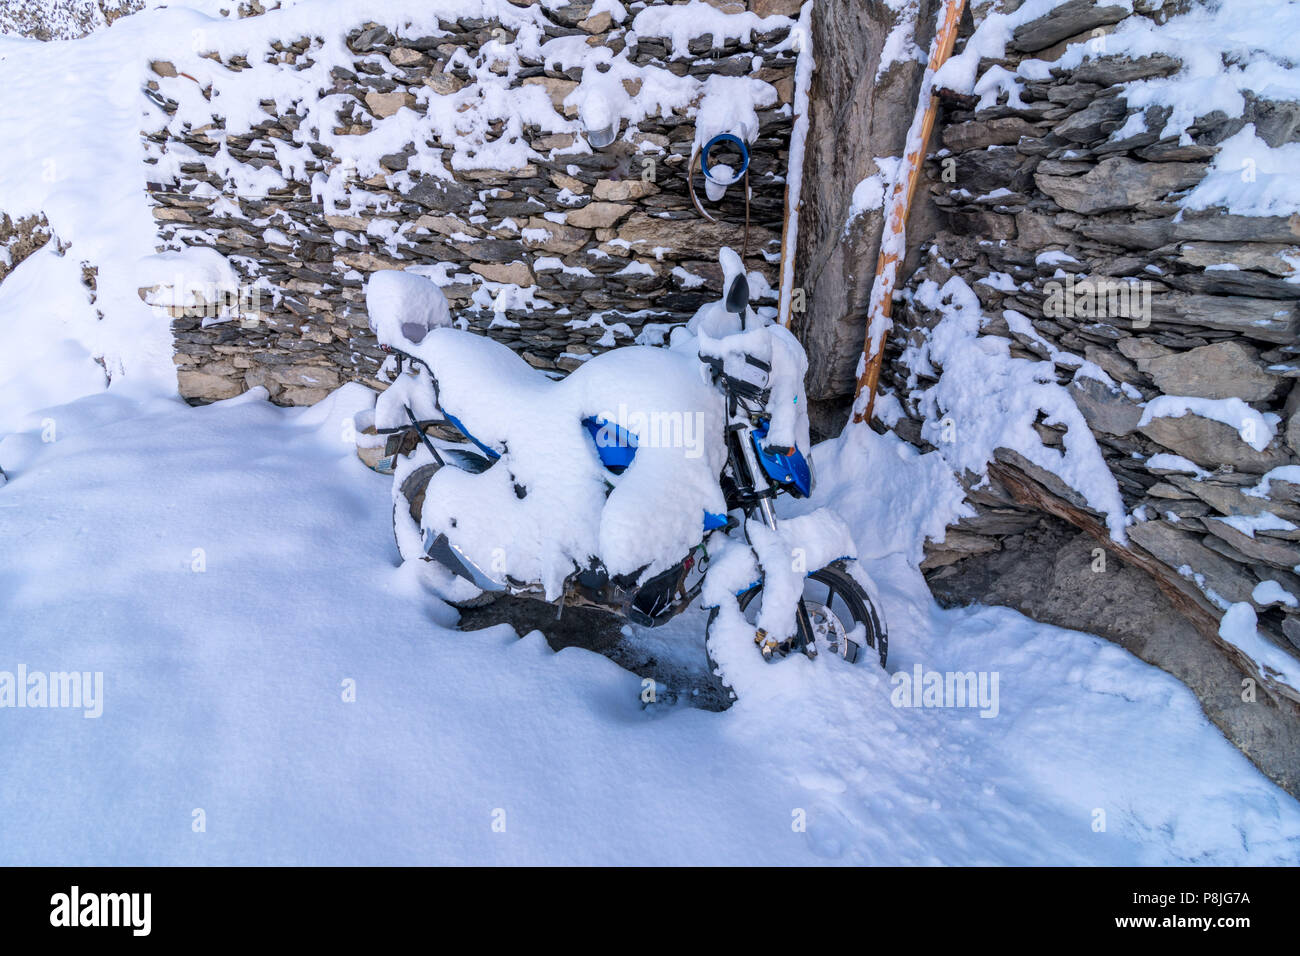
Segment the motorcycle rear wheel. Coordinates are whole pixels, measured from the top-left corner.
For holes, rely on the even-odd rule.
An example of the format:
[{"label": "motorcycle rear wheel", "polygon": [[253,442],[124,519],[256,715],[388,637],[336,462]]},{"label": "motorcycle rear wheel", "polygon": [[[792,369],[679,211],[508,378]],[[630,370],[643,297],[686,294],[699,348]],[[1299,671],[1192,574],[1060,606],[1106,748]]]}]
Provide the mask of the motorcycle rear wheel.
[{"label": "motorcycle rear wheel", "polygon": [[[416,530],[420,529],[424,499],[429,482],[442,465],[430,462],[413,469],[401,482],[394,502],[393,523],[395,541],[403,560],[428,560],[418,546],[419,537],[412,538],[410,532],[412,521]],[[453,606],[459,609],[479,608],[494,603],[500,595],[496,593],[484,591],[475,597],[462,601],[447,601]]]}]

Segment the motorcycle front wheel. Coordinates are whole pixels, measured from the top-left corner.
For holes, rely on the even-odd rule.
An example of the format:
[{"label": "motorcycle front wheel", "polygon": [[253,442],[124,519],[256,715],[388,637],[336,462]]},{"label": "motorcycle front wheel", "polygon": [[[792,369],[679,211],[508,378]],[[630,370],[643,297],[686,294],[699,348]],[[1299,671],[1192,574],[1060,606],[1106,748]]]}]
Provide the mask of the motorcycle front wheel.
[{"label": "motorcycle front wheel", "polygon": [[[799,637],[806,641],[810,636],[819,650],[829,650],[853,664],[863,657],[863,645],[875,651],[881,666],[887,666],[888,638],[882,616],[864,588],[840,565],[832,564],[811,573],[805,579],[798,620]],[[740,609],[748,623],[756,625],[764,586],[760,583],[737,597]],[[710,634],[718,614],[716,607],[710,614],[706,630],[706,651],[710,646]],[[710,651],[708,658],[710,671],[716,673],[717,667]]]},{"label": "motorcycle front wheel", "polygon": [[[433,476],[442,466],[431,462],[415,468],[403,478],[394,498],[393,523],[395,540],[403,561],[426,560],[422,547],[420,531],[423,505],[428,485]],[[448,601],[454,608],[465,609],[483,607],[496,601],[500,594],[484,591],[475,597],[462,601]]]}]

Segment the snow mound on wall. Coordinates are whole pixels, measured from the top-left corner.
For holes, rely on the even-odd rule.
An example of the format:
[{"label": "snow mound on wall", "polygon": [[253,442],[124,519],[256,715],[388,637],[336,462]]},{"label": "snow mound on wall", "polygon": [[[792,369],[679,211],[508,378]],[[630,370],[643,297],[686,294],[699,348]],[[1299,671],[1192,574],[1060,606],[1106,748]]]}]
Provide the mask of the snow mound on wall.
[{"label": "snow mound on wall", "polygon": [[1238,398],[1212,399],[1190,396],[1161,395],[1144,404],[1143,414],[1138,423],[1139,427],[1147,425],[1155,419],[1164,417],[1177,418],[1189,413],[1227,425],[1237,431],[1240,438],[1257,451],[1262,452],[1274,438],[1279,417],[1274,413],[1261,413]]},{"label": "snow mound on wall", "polygon": [[1237,133],[1222,142],[1206,176],[1180,203],[1186,208],[1196,210],[1223,207],[1233,214],[1256,216],[1286,216],[1300,207],[1300,143],[1287,143],[1271,149],[1257,134],[1254,124],[1247,124]]},{"label": "snow mound on wall", "polygon": [[737,40],[744,44],[748,44],[754,32],[790,24],[789,18],[777,15],[764,17],[752,12],[728,13],[703,0],[691,0],[683,4],[661,4],[649,6],[639,11],[633,20],[632,29],[639,36],[665,37],[671,41],[671,52],[674,57],[689,57],[689,44],[693,38],[706,34],[712,34],[714,48],[721,48],[727,40]]},{"label": "snow mound on wall", "polygon": [[180,250],[166,251],[139,260],[137,282],[140,288],[149,290],[145,298],[150,304],[163,307],[182,308],[219,300],[219,298],[237,294],[239,283],[238,276],[228,259],[216,250],[209,247],[188,246]]},{"label": "snow mound on wall", "polygon": [[[1016,28],[1047,14],[1056,7],[1064,4],[1068,0],[1028,0],[1007,14],[990,8],[972,35],[967,38],[961,52],[953,54],[934,75],[934,89],[947,89],[966,94],[974,93],[981,78],[977,70],[982,59],[1003,59]],[[986,70],[985,76],[999,76],[1007,72],[1003,67],[994,66]]]},{"label": "snow mound on wall", "polygon": [[[934,385],[911,394],[925,416],[921,437],[936,447],[955,471],[983,475],[997,448],[1009,448],[1077,490],[1092,508],[1104,515],[1113,540],[1125,541],[1126,512],[1119,489],[1083,416],[1064,387],[1057,383],[1055,363],[1011,357],[1009,338],[979,335],[986,320],[976,293],[959,277],[950,278],[941,288],[935,280],[925,280],[913,295],[916,303],[943,316],[920,344],[907,347],[901,360],[911,371],[910,382],[915,384],[919,373],[939,377]],[[1033,426],[1041,414],[1046,424],[1066,427],[1062,451],[1045,446]]]},{"label": "snow mound on wall", "polygon": [[1251,659],[1260,673],[1294,688],[1300,686],[1300,675],[1296,671],[1296,661],[1294,657],[1260,635],[1257,626],[1257,614],[1249,602],[1239,602],[1228,607],[1220,621],[1218,632],[1221,638],[1239,649]]},{"label": "snow mound on wall", "polygon": [[30,414],[101,390],[107,385],[105,369],[95,361],[95,346],[99,324],[77,262],[68,256],[60,256],[50,243],[28,256],[0,285],[0,381],[0,436],[19,429]]}]

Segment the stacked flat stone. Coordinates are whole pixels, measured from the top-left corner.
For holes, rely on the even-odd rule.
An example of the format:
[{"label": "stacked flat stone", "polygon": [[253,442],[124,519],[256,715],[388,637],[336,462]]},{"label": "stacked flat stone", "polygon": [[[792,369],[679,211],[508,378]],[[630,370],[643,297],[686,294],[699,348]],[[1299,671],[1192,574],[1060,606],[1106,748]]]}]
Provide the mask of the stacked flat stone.
[{"label": "stacked flat stone", "polygon": [[[1251,597],[1260,581],[1273,581],[1300,598],[1300,530],[1255,530],[1252,537],[1222,519],[1270,512],[1300,528],[1300,484],[1272,480],[1265,496],[1257,490],[1262,476],[1275,467],[1300,464],[1300,286],[1294,281],[1300,257],[1300,217],[1250,217],[1182,210],[1176,199],[1202,179],[1220,143],[1250,122],[1269,147],[1300,140],[1300,105],[1248,96],[1245,117],[1203,116],[1190,130],[1191,144],[1145,131],[1116,141],[1110,138],[1137,111],[1125,101],[1126,84],[1179,69],[1174,58],[1154,54],[1137,60],[1114,56],[1089,59],[1075,69],[1052,69],[1050,79],[1024,83],[1023,105],[974,109],[974,102],[949,95],[941,149],[929,161],[930,190],[948,220],[909,286],[959,275],[975,290],[990,321],[981,333],[1009,338],[1014,356],[1052,362],[1056,349],[1096,363],[1127,391],[1079,377],[1069,386],[1136,521],[1129,529],[1129,552],[1217,617],[1229,602],[1250,601],[1279,645],[1300,648],[1300,610]],[[1000,485],[996,479],[982,489],[967,481],[969,498],[980,514],[951,528],[946,543],[929,547],[925,567],[932,578],[954,573],[956,563],[974,554],[1013,548],[1040,517]],[[1022,57],[1056,60],[1068,43],[1088,40],[1130,14],[1126,8],[1073,2],[1017,30],[1004,60],[982,62],[1014,70]],[[1152,293],[1149,325],[1141,317],[1065,315],[1046,305],[1062,271],[1069,279],[1141,279]],[[1192,413],[1141,424],[1142,404],[1163,395],[1242,399],[1257,411],[1280,416],[1276,439],[1258,452],[1230,426]],[[907,416],[895,429],[922,447],[919,410],[906,400],[909,369],[899,356],[941,317],[912,302],[900,306],[884,379],[903,400]],[[1030,478],[1082,515],[1091,512],[1078,494],[1005,448],[998,462]],[[1189,459],[1205,474],[1149,467],[1146,460],[1162,452]],[[1049,345],[1008,328],[1003,310],[1020,311]],[[1155,106],[1146,117],[1146,130],[1161,131],[1168,112]],[[1047,445],[1061,446],[1061,431],[1040,422],[1037,430]],[[1060,383],[1072,382],[1075,361],[1057,361]],[[1012,283],[977,281],[994,273],[1010,275]]]}]

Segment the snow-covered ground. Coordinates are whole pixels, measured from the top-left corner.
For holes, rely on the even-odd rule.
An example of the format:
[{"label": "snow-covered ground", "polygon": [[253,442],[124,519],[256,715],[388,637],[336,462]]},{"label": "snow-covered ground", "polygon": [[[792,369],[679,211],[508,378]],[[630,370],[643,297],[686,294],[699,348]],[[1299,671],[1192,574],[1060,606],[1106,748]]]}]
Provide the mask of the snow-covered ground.
[{"label": "snow-covered ground", "polygon": [[[67,254],[48,246],[22,262],[0,286],[0,506],[0,865],[39,863],[1270,863],[1300,863],[1300,804],[1260,775],[1209,723],[1184,685],[1097,637],[1037,624],[1005,608],[938,609],[916,567],[925,534],[939,534],[961,503],[949,463],[862,428],[817,449],[818,495],[799,510],[831,505],[847,517],[892,631],[890,668],[794,658],[748,675],[741,702],[723,714],[689,706],[686,679],[645,705],[641,679],[588,650],[552,651],[539,633],[455,630],[456,613],[430,595],[413,566],[399,567],[391,532],[388,482],[359,464],[346,421],[372,397],[349,385],[313,409],[278,409],[255,394],[195,410],[178,401],[166,318],[139,301],[143,262],[157,250],[139,131],[151,112],[139,93],[153,58],[170,57],[206,69],[195,42],[238,46],[282,29],[353,22],[346,0],[235,23],[216,20],[218,0],[192,0],[119,21],[75,45],[0,38],[0,70],[8,100],[0,125],[0,209],[14,216],[45,214]],[[11,707],[18,672],[103,674],[96,710]],[[668,663],[664,673],[702,672],[705,611],[693,610],[661,631],[632,633],[630,643]],[[973,671],[988,695],[982,707],[907,707],[903,678]],[[83,262],[99,268],[94,302],[81,283]]]},{"label": "snow-covered ground", "polygon": [[[344,421],[369,398],[351,385],[312,409],[278,409],[251,395],[199,409],[115,388],[26,418],[0,446],[11,481],[0,490],[0,670],[103,672],[102,716],[88,720],[72,709],[0,709],[0,864],[250,863],[1296,863],[1300,858],[1300,805],[1260,775],[1207,721],[1184,685],[1099,638],[1038,624],[1004,608],[938,609],[909,560],[949,485],[936,460],[865,430],[818,450],[818,504],[833,500],[850,519],[891,623],[891,672],[974,671],[997,675],[996,717],[974,708],[894,707],[895,683],[878,666],[796,658],[770,666],[770,683],[721,714],[679,703],[642,705],[642,681],[599,655],[572,648],[554,654],[538,632],[518,637],[505,626],[467,634],[395,557],[386,481],[358,463]],[[702,659],[703,612],[678,620],[681,659]],[[879,498],[861,495],[866,474],[884,479]]]}]

